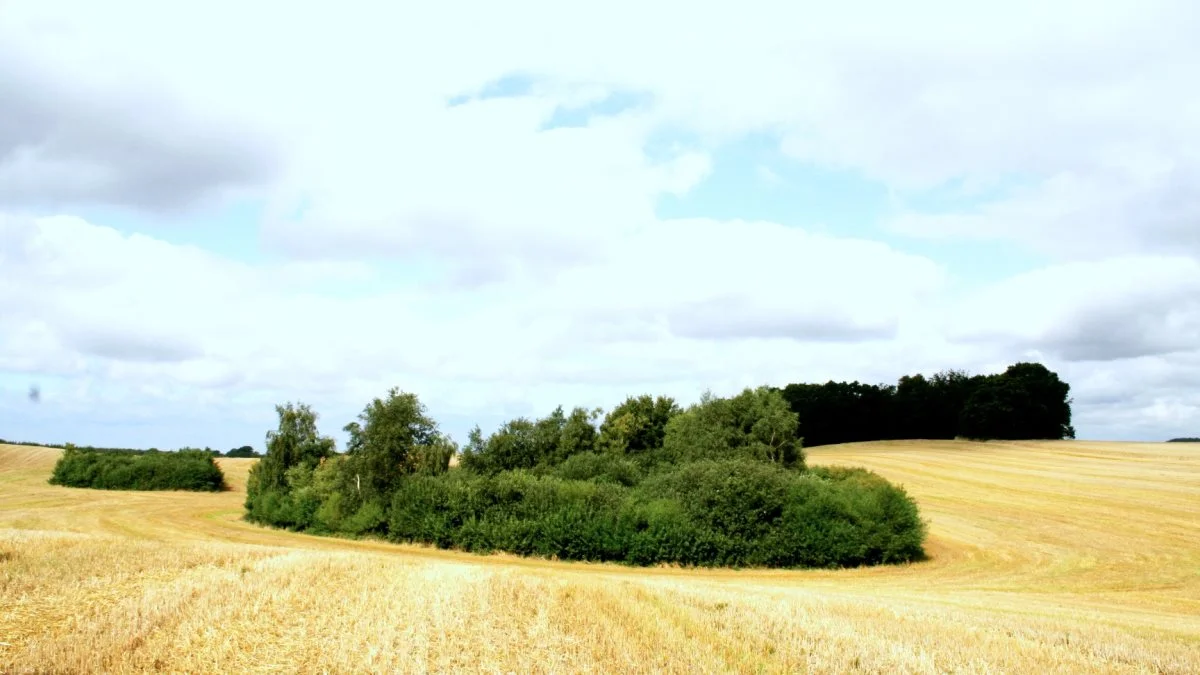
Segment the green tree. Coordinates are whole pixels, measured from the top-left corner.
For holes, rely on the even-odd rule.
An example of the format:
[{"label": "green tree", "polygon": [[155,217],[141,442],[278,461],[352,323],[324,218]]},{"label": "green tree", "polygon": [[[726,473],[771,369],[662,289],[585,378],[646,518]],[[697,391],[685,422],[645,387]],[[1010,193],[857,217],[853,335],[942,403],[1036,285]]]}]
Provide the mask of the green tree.
[{"label": "green tree", "polygon": [[523,417],[508,421],[485,440],[478,426],[470,432],[462,457],[462,467],[475,473],[492,474],[502,471],[556,466],[572,455],[595,451],[597,443],[597,435],[593,420],[600,413],[576,407],[568,416],[560,404],[546,417],[535,420]]},{"label": "green tree", "polygon": [[666,459],[676,462],[716,459],[746,458],[770,462],[789,467],[803,467],[804,461],[801,440],[797,435],[798,417],[778,390],[770,387],[760,387],[756,389],[748,388],[733,398],[719,398],[706,391],[698,403],[672,419],[666,426],[663,449]]},{"label": "green tree", "polygon": [[311,472],[322,459],[334,454],[336,446],[334,439],[319,434],[317,427],[318,414],[305,403],[289,404],[277,405],[276,410],[279,420],[277,429],[268,432],[266,436],[266,455],[252,467],[248,477],[247,489],[248,499],[257,491],[287,490],[286,472],[293,467],[304,466]]},{"label": "green tree", "polygon": [[597,448],[599,434],[594,423],[601,413],[600,409],[589,410],[579,407],[575,407],[565,421],[560,432],[557,463],[577,454],[594,452]]},{"label": "green tree", "polygon": [[227,452],[224,456],[231,458],[251,458],[260,457],[261,455],[250,446],[247,445],[232,449]]},{"label": "green tree", "polygon": [[967,399],[960,416],[960,435],[974,439],[998,439],[1009,440],[1074,438],[1075,432],[1070,423],[1071,417],[1069,386],[1041,364],[1031,363],[1018,363],[1009,367],[1004,373],[983,378]]},{"label": "green tree", "polygon": [[468,432],[467,442],[462,448],[460,456],[460,466],[470,471],[481,473],[486,473],[486,461],[485,455],[487,442],[478,424]]},{"label": "green tree", "polygon": [[458,453],[458,447],[448,435],[436,434],[428,444],[416,446],[410,456],[410,465],[412,473],[423,475],[439,475],[448,471],[450,462],[454,455]]},{"label": "green tree", "polygon": [[1075,431],[1071,424],[1071,401],[1069,397],[1070,385],[1060,380],[1059,376],[1039,363],[1020,362],[1008,367],[1000,377],[1016,384],[1026,394],[1014,423],[1020,428],[1020,438],[1037,439],[1052,439],[1075,438]]},{"label": "green tree", "polygon": [[531,468],[538,463],[537,444],[535,437],[536,423],[526,417],[519,417],[505,423],[484,440],[477,426],[471,433],[467,447],[463,455],[462,466],[469,471],[484,474],[494,474],[501,471],[523,468]]},{"label": "green tree", "polygon": [[[389,499],[404,476],[415,471],[418,467],[430,468],[438,464],[433,459],[437,452],[444,452],[446,440],[439,434],[436,422],[430,417],[416,395],[392,387],[385,398],[376,398],[366,406],[356,421],[343,427],[349,435],[347,453],[357,474],[356,486],[370,497]],[[448,465],[449,455],[444,459]]]},{"label": "green tree", "polygon": [[567,423],[567,418],[560,404],[548,415],[534,422],[530,438],[529,452],[530,462],[529,466],[536,466],[542,464],[557,463],[560,443],[563,431]]},{"label": "green tree", "polygon": [[600,426],[596,447],[601,450],[633,455],[642,455],[662,448],[668,422],[683,411],[671,397],[643,395],[628,398],[609,412]]}]

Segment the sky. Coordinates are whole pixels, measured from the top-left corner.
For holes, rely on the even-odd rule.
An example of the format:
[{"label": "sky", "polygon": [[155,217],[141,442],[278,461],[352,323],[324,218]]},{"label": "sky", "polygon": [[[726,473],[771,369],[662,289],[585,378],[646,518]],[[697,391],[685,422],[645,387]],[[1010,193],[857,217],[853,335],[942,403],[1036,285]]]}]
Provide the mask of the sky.
[{"label": "sky", "polygon": [[637,3],[615,0],[594,6],[549,1],[394,3],[347,0],[341,3],[0,0],[0,439],[136,447],[262,447],[279,403],[306,402],[319,412],[321,430],[336,437],[369,401],[395,387],[418,394],[432,416],[460,443],[470,427],[577,406],[610,408],[630,394],[665,394],[687,405],[707,389],[724,396],[750,386],[838,380],[893,384],[901,375],[955,369],[991,374],[1017,361],[1040,361],[1071,384],[1077,436],[1096,440],[1158,440],[1200,433],[1200,65],[1200,6],[1190,0],[821,2]]}]

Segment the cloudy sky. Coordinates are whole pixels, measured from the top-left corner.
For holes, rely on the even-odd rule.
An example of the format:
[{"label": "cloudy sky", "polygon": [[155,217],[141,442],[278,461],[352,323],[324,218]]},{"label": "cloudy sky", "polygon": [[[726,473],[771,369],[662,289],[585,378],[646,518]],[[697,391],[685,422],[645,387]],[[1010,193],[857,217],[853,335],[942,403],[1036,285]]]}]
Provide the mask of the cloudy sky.
[{"label": "cloudy sky", "polygon": [[707,387],[722,395],[750,385],[835,379],[893,383],[901,374],[956,368],[992,373],[1017,360],[1041,360],[1072,384],[1080,438],[1157,440],[1200,432],[1200,45],[1200,7],[1193,0],[820,2],[742,0],[737,3],[607,2],[595,7],[551,1],[400,3],[209,2],[0,0],[0,438],[144,446],[261,446],[278,401],[313,403],[331,434],[392,385],[417,393],[451,434],[563,405],[611,406],[629,393],[665,393],[690,403]]}]

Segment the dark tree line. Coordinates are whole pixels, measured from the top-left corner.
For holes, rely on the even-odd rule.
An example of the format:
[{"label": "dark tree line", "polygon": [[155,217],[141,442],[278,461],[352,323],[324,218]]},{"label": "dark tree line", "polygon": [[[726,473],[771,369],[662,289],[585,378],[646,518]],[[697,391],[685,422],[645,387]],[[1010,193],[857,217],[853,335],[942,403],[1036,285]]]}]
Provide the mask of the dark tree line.
[{"label": "dark tree line", "polygon": [[45,443],[30,441],[8,441],[0,438],[0,444],[7,444],[23,446],[52,448],[59,449],[75,448],[79,450],[102,453],[109,452],[139,454],[161,452],[158,448],[141,449],[133,448],[101,447],[86,445],[78,445],[70,443]]},{"label": "dark tree line", "polygon": [[1174,438],[1169,440],[1168,442],[1177,442],[1196,443],[1200,443],[1200,437],[1183,437],[1179,438]]},{"label": "dark tree line", "polygon": [[1075,432],[1071,424],[1070,387],[1053,372],[1038,363],[1016,363],[1000,374],[971,376],[961,371],[943,371],[929,378],[920,374],[902,377],[896,385],[877,385],[831,381],[824,384],[790,384],[779,390],[799,419],[799,433],[807,447],[850,442],[907,439],[952,439],[956,438],[1017,440],[1074,438]]},{"label": "dark tree line", "polygon": [[668,397],[632,396],[609,412],[558,407],[540,419],[517,418],[486,437],[478,427],[471,431],[458,468],[449,467],[457,446],[441,432],[415,395],[394,389],[367,405],[358,419],[344,427],[350,438],[345,454],[336,453],[333,439],[318,433],[316,413],[304,404],[277,406],[279,426],[267,435],[267,455],[251,469],[247,486],[247,519],[261,523],[317,533],[368,535],[482,552],[499,550],[567,559],[616,561],[631,564],[677,563],[691,565],[822,567],[904,562],[920,558],[925,531],[915,503],[902,489],[863,469],[807,469],[797,430],[797,417],[777,390],[762,386],[725,399],[706,394],[697,404],[683,409]]},{"label": "dark tree line", "polygon": [[[44,443],[28,441],[8,441],[0,438],[0,444],[7,444],[25,446],[65,449],[69,447],[92,452],[110,452],[140,454],[163,452],[157,448],[153,447],[146,449],[85,446],[68,443]],[[246,445],[231,449],[223,455],[218,451],[206,446],[202,451],[215,457],[246,458],[254,458],[263,456],[250,446]],[[194,448],[182,448],[182,450],[197,450]]]}]

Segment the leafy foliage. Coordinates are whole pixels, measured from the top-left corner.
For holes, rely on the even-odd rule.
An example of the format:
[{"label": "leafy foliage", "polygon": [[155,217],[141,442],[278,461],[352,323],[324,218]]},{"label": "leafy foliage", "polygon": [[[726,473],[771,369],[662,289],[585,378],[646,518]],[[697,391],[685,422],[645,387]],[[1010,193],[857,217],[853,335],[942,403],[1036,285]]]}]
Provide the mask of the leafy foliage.
[{"label": "leafy foliage", "polygon": [[115,490],[169,490],[220,491],[226,488],[224,476],[210,452],[196,449],[183,449],[173,452],[80,448],[67,444],[64,452],[55,465],[49,482],[56,485]]},{"label": "leafy foliage", "polygon": [[307,405],[289,403],[275,408],[279,418],[278,428],[266,434],[267,452],[261,460],[255,463],[248,474],[246,506],[249,520],[288,526],[305,526],[311,519],[311,512],[317,508],[305,490],[313,472],[322,461],[334,453],[335,443],[333,439],[319,434],[317,428],[317,414]]},{"label": "leafy foliage", "polygon": [[576,408],[567,416],[560,405],[546,417],[536,420],[521,418],[509,421],[484,441],[478,426],[470,433],[461,461],[464,468],[478,473],[493,474],[501,471],[554,466],[576,454],[592,452],[597,448],[598,435],[593,422],[597,412]]},{"label": "leafy foliage", "polygon": [[914,504],[900,489],[867,472],[820,473],[793,472],[773,464],[749,460],[706,460],[654,475],[636,486],[539,476],[523,470],[488,476],[457,471],[441,478],[423,477],[407,480],[393,498],[389,527],[391,538],[479,552],[502,551],[567,559],[622,562],[641,565],[672,563],[692,565],[822,567],[902,562],[920,558],[924,529]]},{"label": "leafy foliage", "polygon": [[428,415],[416,395],[392,388],[384,399],[377,398],[365,407],[358,420],[347,425],[344,429],[349,435],[348,453],[351,467],[361,476],[359,489],[369,498],[383,498],[392,494],[403,477],[420,467],[425,471],[435,473],[445,470],[454,449],[448,447],[437,431],[437,425]]},{"label": "leafy foliage", "polygon": [[255,458],[263,456],[250,446],[240,446],[242,447],[232,449],[225,453],[225,456],[231,458]]},{"label": "leafy foliage", "polygon": [[247,507],[250,520],[312,532],[378,536],[482,552],[499,550],[567,559],[616,561],[632,564],[795,566],[843,566],[900,562],[920,558],[924,529],[915,504],[901,489],[862,471],[805,470],[796,416],[778,390],[762,386],[725,399],[708,394],[684,411],[669,397],[631,396],[600,421],[600,411],[575,408],[568,415],[560,405],[543,418],[510,420],[486,438],[477,426],[469,435],[458,470],[447,468],[456,446],[440,433],[415,396],[392,389],[384,399],[375,399],[347,429],[351,439],[345,455],[337,455],[316,430],[316,416],[306,407],[279,407],[280,429],[268,435],[267,469],[251,472]]},{"label": "leafy foliage", "polygon": [[666,426],[663,442],[664,457],[676,463],[708,459],[745,458],[776,463],[786,467],[803,465],[803,456],[797,436],[798,416],[790,410],[786,401],[779,392],[768,387],[745,389],[741,394],[727,399],[715,397],[707,391],[698,403],[683,413],[673,416]]},{"label": "leafy foliage", "polygon": [[1021,363],[1011,366],[1002,374],[985,378],[968,397],[961,413],[959,427],[960,435],[975,439],[1051,439],[1074,438],[1075,432],[1070,423],[1071,413],[1068,395],[1070,387],[1041,364]]},{"label": "leafy foliage", "polygon": [[663,446],[667,424],[682,411],[672,398],[660,396],[641,395],[637,397],[629,397],[607,414],[599,430],[599,449],[635,456],[643,456]]},{"label": "leafy foliage", "polygon": [[1200,437],[1183,437],[1179,438],[1174,438],[1166,442],[1177,442],[1196,443],[1200,443]]}]

